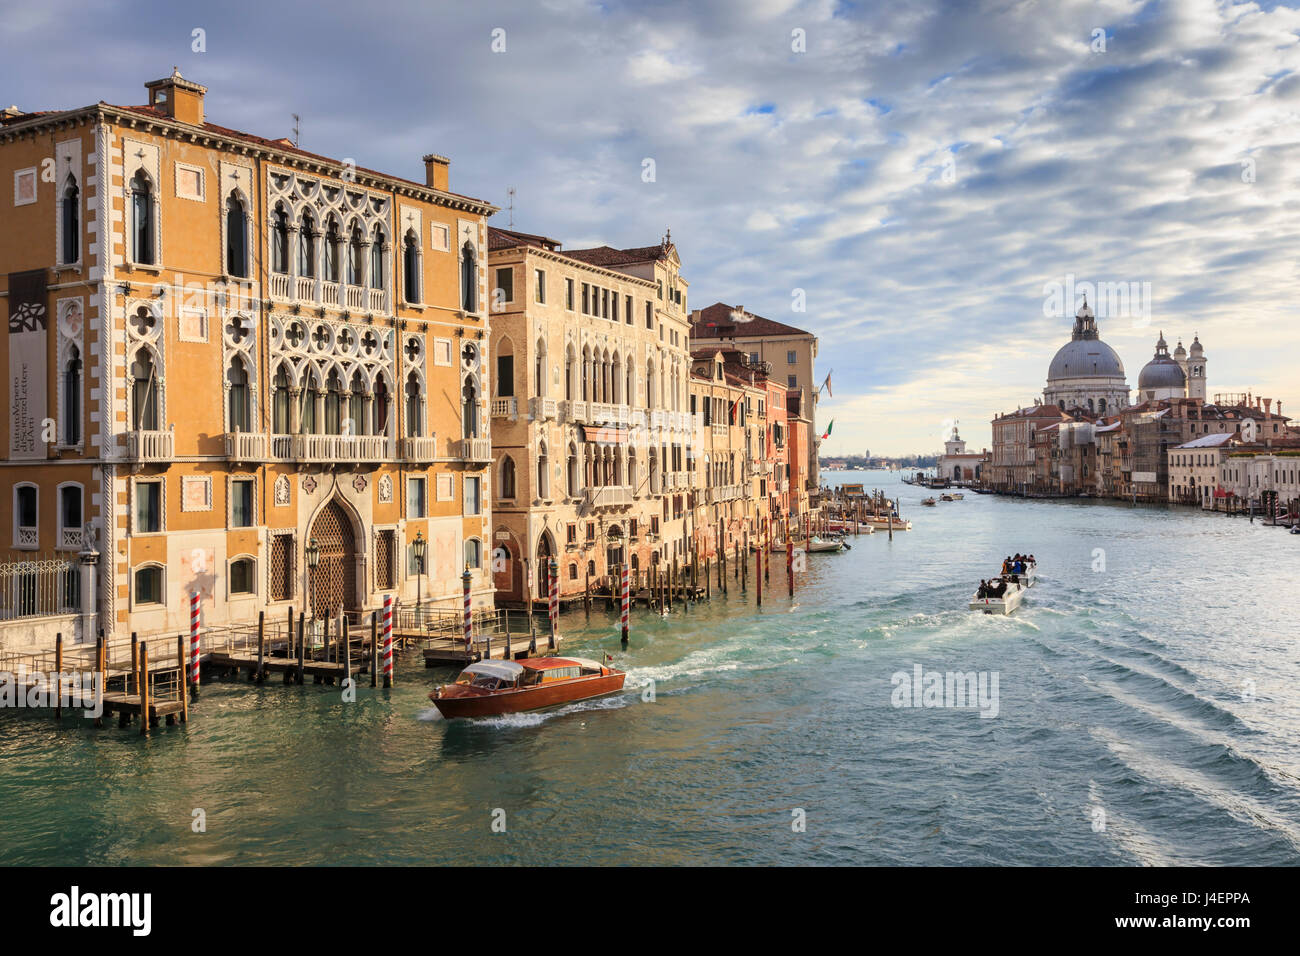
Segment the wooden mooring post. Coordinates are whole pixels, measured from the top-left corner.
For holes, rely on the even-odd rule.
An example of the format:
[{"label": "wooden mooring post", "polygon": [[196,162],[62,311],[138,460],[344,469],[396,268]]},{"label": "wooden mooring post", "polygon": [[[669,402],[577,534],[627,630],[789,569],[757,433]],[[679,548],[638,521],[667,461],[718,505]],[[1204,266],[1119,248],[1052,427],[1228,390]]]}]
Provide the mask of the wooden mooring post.
[{"label": "wooden mooring post", "polygon": [[57,632],[55,646],[55,673],[56,677],[55,696],[55,711],[56,721],[62,718],[62,697],[61,693],[62,683],[61,677],[63,670],[63,636],[61,632]]},{"label": "wooden mooring post", "polygon": [[370,640],[370,684],[372,688],[378,686],[378,611],[372,611],[371,617]]},{"label": "wooden mooring post", "polygon": [[265,610],[259,611],[258,624],[258,648],[257,669],[253,678],[259,683],[264,682],[266,673],[265,664]]},{"label": "wooden mooring post", "polygon": [[[148,665],[148,647],[147,642],[140,647],[138,680],[140,708],[141,732],[142,736],[148,736],[150,728],[150,695]],[[127,717],[124,709],[123,718]]]},{"label": "wooden mooring post", "polygon": [[[297,662],[296,683],[299,685],[303,685],[305,657],[305,635],[304,631],[305,623],[305,613],[300,611],[298,620],[297,637]],[[290,673],[286,668],[286,676]]]},{"label": "wooden mooring post", "polygon": [[183,635],[177,635],[178,666],[182,682],[180,697],[182,706],[180,719],[183,724],[188,722],[188,693],[186,689],[188,685],[188,666],[185,656],[185,640]]}]

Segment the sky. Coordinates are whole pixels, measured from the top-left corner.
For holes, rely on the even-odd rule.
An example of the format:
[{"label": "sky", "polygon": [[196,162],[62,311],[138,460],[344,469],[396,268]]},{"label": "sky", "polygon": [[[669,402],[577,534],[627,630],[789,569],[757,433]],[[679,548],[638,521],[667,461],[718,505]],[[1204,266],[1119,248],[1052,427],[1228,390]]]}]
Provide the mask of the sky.
[{"label": "sky", "polygon": [[[819,431],[835,420],[821,453],[895,455],[936,452],[955,421],[974,449],[990,445],[990,418],[1041,397],[1048,363],[1069,334],[1079,294],[1093,288],[1101,332],[1125,362],[1131,388],[1162,330],[1171,348],[1199,333],[1208,361],[1209,393],[1254,391],[1300,413],[1296,289],[1300,216],[1300,13],[1283,5],[1205,2],[864,2],[749,0],[626,3],[547,0],[537,3],[229,2],[188,9],[174,2],[118,3],[4,0],[0,100],[30,110],[145,102],[144,83],[179,69],[207,88],[207,120],[271,138],[291,134],[298,113],[302,148],[421,181],[426,152],[450,156],[452,190],[506,206],[513,186],[514,227],[559,239],[568,247],[649,245],[672,229],[693,309],[723,301],[819,335],[818,379],[832,372],[832,393],[819,406]],[[94,23],[93,36],[66,42],[74,22]],[[504,207],[491,224],[509,225]]]}]

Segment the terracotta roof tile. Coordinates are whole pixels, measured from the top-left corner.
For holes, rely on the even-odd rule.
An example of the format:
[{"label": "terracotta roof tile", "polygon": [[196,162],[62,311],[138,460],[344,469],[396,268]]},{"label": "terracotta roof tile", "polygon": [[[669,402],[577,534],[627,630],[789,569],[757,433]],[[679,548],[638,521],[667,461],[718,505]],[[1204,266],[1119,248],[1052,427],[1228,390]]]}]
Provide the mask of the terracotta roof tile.
[{"label": "terracotta roof tile", "polygon": [[744,313],[747,320],[739,323],[733,315],[736,311],[735,307],[719,302],[699,311],[698,318],[692,325],[690,334],[693,339],[809,335],[805,330],[749,313]]}]

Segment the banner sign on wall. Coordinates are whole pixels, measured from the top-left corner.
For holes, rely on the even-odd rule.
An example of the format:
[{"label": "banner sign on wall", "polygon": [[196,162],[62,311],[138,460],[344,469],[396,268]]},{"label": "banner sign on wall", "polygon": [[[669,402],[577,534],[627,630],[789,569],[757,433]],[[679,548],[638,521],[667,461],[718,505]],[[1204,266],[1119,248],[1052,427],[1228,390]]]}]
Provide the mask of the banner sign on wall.
[{"label": "banner sign on wall", "polygon": [[9,405],[9,458],[14,459],[42,459],[47,456],[42,433],[47,413],[47,332],[48,322],[46,269],[9,274],[8,335],[9,379],[7,394]]}]

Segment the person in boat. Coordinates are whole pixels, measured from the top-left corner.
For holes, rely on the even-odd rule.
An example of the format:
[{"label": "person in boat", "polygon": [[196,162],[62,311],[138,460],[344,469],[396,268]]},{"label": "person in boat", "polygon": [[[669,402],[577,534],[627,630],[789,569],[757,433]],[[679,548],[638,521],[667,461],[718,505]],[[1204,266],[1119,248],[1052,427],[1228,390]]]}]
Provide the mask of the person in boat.
[{"label": "person in boat", "polygon": [[1004,560],[1001,571],[1004,574],[1010,573],[1011,569],[1011,557],[1007,556]]},{"label": "person in boat", "polygon": [[1033,554],[1029,554],[1028,561],[1031,566],[1036,566],[1036,559]]},{"label": "person in boat", "polygon": [[990,592],[988,596],[994,598],[1001,598],[1005,595],[1007,585],[1005,579],[999,579],[998,582],[990,587]]},{"label": "person in boat", "polygon": [[976,597],[979,599],[985,599],[989,597],[989,586],[987,580],[981,580],[978,589]]}]

